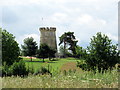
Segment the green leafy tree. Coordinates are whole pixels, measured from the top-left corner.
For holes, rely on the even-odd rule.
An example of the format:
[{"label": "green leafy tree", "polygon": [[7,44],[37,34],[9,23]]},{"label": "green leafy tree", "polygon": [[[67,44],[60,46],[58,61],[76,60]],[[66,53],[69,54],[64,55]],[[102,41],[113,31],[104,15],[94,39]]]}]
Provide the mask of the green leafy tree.
[{"label": "green leafy tree", "polygon": [[7,66],[8,65],[12,65],[15,61],[17,61],[20,54],[20,50],[18,46],[18,44],[15,40],[15,36],[14,38],[13,34],[11,34],[5,30],[1,30],[2,32],[2,64],[4,65],[5,62]]},{"label": "green leafy tree", "polygon": [[74,55],[76,53],[75,50],[76,45],[78,41],[76,39],[74,35],[74,32],[65,32],[60,38],[59,36],[60,41],[59,45],[61,45],[63,42],[64,46],[64,57],[65,55],[66,46],[69,45],[71,47],[67,48],[72,51]]},{"label": "green leafy tree", "polygon": [[20,45],[22,46],[22,51],[25,57],[26,56],[30,56],[31,58],[31,62],[32,60],[32,56],[35,56],[37,53],[38,47],[36,41],[34,41],[34,39],[32,37],[28,38],[30,37],[24,39],[24,45]]},{"label": "green leafy tree", "polygon": [[86,49],[84,49],[81,47],[77,45],[76,49],[75,47],[76,53],[75,57],[78,58],[82,59],[86,59],[87,55]]},{"label": "green leafy tree", "polygon": [[112,43],[110,39],[104,34],[102,34],[99,32],[95,35],[97,36],[93,36],[93,38],[91,38],[90,46],[88,48],[88,52],[89,54],[87,59],[86,62],[88,64],[92,70],[96,70],[96,67],[100,73],[102,70],[102,72],[106,70],[111,69],[114,67],[117,62],[118,64],[118,60],[119,52],[117,46],[118,45],[112,45]]}]

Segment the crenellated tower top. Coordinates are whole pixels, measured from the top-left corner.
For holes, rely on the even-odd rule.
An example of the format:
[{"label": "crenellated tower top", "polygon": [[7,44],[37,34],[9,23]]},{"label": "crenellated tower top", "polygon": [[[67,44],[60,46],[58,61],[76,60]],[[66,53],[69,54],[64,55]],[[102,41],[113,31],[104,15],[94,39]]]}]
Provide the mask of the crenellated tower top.
[{"label": "crenellated tower top", "polygon": [[56,31],[56,28],[54,27],[42,27],[38,30],[43,31]]}]

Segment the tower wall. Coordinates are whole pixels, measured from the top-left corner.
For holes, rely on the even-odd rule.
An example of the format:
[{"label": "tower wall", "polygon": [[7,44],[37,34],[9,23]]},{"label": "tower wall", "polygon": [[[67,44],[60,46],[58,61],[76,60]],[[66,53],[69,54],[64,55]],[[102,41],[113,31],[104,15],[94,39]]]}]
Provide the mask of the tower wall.
[{"label": "tower wall", "polygon": [[54,27],[49,27],[51,28],[45,27],[47,28],[44,27],[42,27],[38,30],[40,30],[40,44],[44,44],[44,43],[48,45],[50,47],[57,50],[56,36],[56,28]]}]

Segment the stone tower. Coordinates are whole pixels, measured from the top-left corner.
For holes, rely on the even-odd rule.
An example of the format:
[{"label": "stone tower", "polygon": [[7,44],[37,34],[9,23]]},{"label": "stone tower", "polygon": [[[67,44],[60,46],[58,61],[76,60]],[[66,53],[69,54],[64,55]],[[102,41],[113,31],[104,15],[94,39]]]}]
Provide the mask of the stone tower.
[{"label": "stone tower", "polygon": [[40,30],[40,44],[46,43],[44,44],[46,44],[50,47],[57,50],[57,46],[56,37],[56,28],[54,27],[49,27],[51,28],[48,27],[44,28],[46,27],[42,27],[38,30]]}]

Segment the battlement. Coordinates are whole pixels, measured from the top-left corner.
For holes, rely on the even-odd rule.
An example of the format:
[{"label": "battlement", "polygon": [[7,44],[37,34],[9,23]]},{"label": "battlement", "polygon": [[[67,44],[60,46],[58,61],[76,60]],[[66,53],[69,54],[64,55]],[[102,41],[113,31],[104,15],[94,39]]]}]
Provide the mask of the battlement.
[{"label": "battlement", "polygon": [[56,28],[54,27],[42,27],[38,30],[43,31],[56,31]]}]

